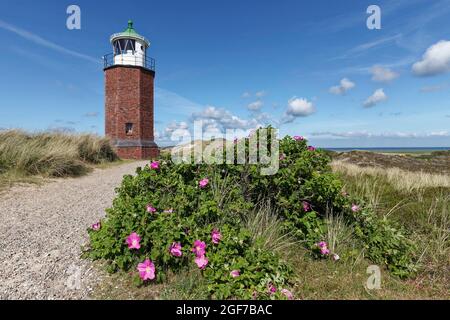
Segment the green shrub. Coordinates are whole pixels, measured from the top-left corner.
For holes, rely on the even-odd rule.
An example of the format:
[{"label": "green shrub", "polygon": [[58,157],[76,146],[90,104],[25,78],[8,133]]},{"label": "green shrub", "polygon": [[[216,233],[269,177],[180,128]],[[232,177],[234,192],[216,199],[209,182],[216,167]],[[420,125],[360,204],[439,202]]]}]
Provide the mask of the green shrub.
[{"label": "green shrub", "polygon": [[[148,258],[154,263],[156,270],[156,281],[164,281],[169,272],[177,272],[191,268],[194,264],[195,256],[191,251],[194,241],[198,240],[206,242],[206,257],[209,263],[202,271],[210,296],[214,298],[284,298],[281,289],[288,289],[292,275],[291,263],[274,249],[277,245],[267,246],[268,237],[279,242],[285,236],[294,237],[315,255],[325,257],[330,255],[319,253],[317,243],[326,239],[326,212],[332,212],[345,216],[358,233],[370,259],[377,263],[384,263],[396,274],[404,276],[411,270],[412,248],[401,232],[394,229],[388,221],[369,222],[370,208],[365,208],[361,215],[350,210],[352,200],[342,194],[342,183],[331,171],[328,164],[331,158],[322,151],[309,148],[306,141],[285,136],[280,142],[280,169],[275,175],[267,176],[261,174],[261,165],[237,165],[175,164],[167,157],[156,163],[160,168],[138,168],[135,176],[125,176],[111,208],[107,210],[107,217],[102,221],[100,230],[89,230],[91,241],[85,255],[93,259],[106,259],[109,263],[109,270],[114,272],[118,269],[135,271],[137,265]],[[276,231],[263,232],[249,223],[249,217],[260,208],[262,203],[269,203],[276,215]],[[127,237],[135,232],[141,237],[140,249],[128,249],[126,242]],[[173,243],[180,243],[182,247],[182,257],[173,256],[169,250]],[[220,230],[222,237],[219,243],[213,244],[210,233],[215,229]],[[203,188],[198,185],[203,178],[209,178],[209,184]],[[231,271],[239,271],[239,276],[231,277]],[[157,212],[146,211],[149,205]],[[277,288],[270,293],[268,287]]]}]

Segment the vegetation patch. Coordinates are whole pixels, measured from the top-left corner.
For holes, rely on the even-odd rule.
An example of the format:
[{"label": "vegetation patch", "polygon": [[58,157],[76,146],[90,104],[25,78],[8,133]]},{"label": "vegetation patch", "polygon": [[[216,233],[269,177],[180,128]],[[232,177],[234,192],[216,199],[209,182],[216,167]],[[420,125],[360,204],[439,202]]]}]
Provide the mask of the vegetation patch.
[{"label": "vegetation patch", "polygon": [[[294,252],[306,252],[310,259],[335,263],[352,258],[355,250],[335,251],[346,240],[332,234],[347,230],[356,239],[352,243],[372,261],[385,266],[395,276],[408,278],[415,270],[415,252],[413,243],[387,218],[380,220],[371,206],[344,191],[342,181],[331,171],[329,156],[322,151],[309,146],[303,137],[286,137],[280,141],[280,167],[276,175],[261,176],[261,165],[237,165],[175,164],[167,157],[138,169],[135,176],[125,176],[112,207],[107,210],[107,217],[89,229],[90,244],[85,251],[85,256],[95,260],[107,261],[109,272],[123,271],[132,273],[136,285],[145,287],[157,283],[170,282],[172,277],[196,268],[201,275],[206,297],[224,299],[238,298],[247,299],[290,299],[297,295],[296,274],[292,265],[297,258]],[[246,138],[247,152],[249,142]]]},{"label": "vegetation patch", "polygon": [[11,131],[0,131],[0,181],[5,182],[10,181],[12,182],[24,180],[28,177],[38,176],[49,177],[54,177],[77,176],[87,173],[90,169],[90,165],[114,161],[118,159],[110,144],[108,139],[99,137],[94,135],[82,135],[55,133],[40,133],[32,134],[21,131],[13,130]]}]

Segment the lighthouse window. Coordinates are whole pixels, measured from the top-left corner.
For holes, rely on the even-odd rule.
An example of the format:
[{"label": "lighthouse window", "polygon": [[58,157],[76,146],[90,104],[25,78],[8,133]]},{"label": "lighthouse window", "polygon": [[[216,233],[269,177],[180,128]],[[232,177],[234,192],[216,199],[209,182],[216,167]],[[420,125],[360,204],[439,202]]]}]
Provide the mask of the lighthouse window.
[{"label": "lighthouse window", "polygon": [[117,40],[114,44],[114,51],[116,55],[120,54],[124,54],[128,52],[126,51],[135,51],[135,40],[129,39],[119,39],[121,40]]},{"label": "lighthouse window", "polygon": [[126,50],[133,51],[135,50],[135,40],[127,40],[126,46]]},{"label": "lighthouse window", "polygon": [[126,135],[132,135],[133,133],[133,123],[126,123],[125,128]]}]

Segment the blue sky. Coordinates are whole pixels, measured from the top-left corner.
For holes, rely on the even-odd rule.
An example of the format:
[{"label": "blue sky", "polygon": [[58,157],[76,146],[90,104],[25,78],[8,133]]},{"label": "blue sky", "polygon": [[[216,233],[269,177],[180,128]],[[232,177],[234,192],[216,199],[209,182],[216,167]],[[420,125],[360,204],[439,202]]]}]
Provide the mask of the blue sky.
[{"label": "blue sky", "polygon": [[[151,41],[149,55],[156,59],[155,118],[158,141],[164,145],[173,132],[191,131],[193,120],[202,119],[206,124],[205,130],[216,132],[231,127],[250,131],[255,125],[270,123],[280,129],[280,134],[305,135],[316,145],[323,147],[450,146],[450,1],[426,0],[373,1],[356,0],[276,1],[237,0],[195,1],[128,1],[124,3],[109,1],[40,1],[0,0],[0,37],[2,45],[0,64],[0,128],[22,128],[28,130],[65,129],[103,134],[104,120],[104,79],[100,58],[111,51],[109,35],[125,30],[128,19],[134,20],[136,30]],[[66,25],[66,9],[71,3],[81,7],[81,30],[67,30]],[[368,30],[366,9],[372,3],[381,7],[382,30]]]}]

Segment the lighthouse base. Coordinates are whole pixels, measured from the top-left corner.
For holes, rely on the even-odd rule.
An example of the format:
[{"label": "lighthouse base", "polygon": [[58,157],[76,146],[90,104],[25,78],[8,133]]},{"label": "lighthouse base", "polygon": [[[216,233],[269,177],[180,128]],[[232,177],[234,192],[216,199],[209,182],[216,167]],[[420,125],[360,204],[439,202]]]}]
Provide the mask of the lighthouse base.
[{"label": "lighthouse base", "polygon": [[116,150],[117,155],[122,159],[148,160],[158,158],[160,154],[159,148],[157,147],[117,147]]}]

